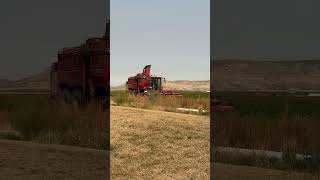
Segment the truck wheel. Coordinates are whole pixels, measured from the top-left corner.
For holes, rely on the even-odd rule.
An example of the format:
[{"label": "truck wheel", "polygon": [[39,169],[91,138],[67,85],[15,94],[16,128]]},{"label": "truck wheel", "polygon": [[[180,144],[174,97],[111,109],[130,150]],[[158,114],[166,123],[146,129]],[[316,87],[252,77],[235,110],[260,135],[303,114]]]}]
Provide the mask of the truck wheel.
[{"label": "truck wheel", "polygon": [[76,89],[72,91],[72,96],[73,98],[79,106],[83,106],[85,101],[84,98],[82,91],[80,89]]},{"label": "truck wheel", "polygon": [[72,98],[70,90],[68,88],[64,88],[62,94],[63,94],[63,98],[64,102],[68,103],[68,104],[72,103]]}]

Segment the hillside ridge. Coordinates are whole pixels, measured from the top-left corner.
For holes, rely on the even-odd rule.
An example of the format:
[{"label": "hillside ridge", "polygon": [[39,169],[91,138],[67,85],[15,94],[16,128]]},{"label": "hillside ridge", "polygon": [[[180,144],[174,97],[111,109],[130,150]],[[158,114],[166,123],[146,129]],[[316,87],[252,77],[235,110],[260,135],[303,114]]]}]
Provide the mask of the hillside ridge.
[{"label": "hillside ridge", "polygon": [[320,91],[320,60],[280,61],[263,61],[241,60],[211,60],[211,78],[214,90],[221,91],[229,90],[236,91],[272,91],[276,90],[291,91]]}]

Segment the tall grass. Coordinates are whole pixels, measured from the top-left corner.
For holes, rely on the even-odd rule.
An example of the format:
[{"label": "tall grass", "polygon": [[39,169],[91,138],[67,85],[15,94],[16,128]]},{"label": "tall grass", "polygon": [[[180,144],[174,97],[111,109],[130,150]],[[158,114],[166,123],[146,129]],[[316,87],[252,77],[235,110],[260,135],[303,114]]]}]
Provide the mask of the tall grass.
[{"label": "tall grass", "polygon": [[95,148],[104,149],[106,148],[108,139],[107,135],[106,120],[106,113],[101,109],[99,104],[94,102],[88,105],[84,111],[79,109],[78,106],[74,105],[58,104],[57,102],[51,101],[45,96],[25,96],[18,95],[14,96],[0,96],[0,101],[2,105],[0,112],[9,112],[6,121],[9,121],[14,131],[18,132],[19,136],[18,139],[45,143],[49,143],[73,145]]},{"label": "tall grass", "polygon": [[223,146],[245,148],[254,149],[271,150],[284,152],[286,161],[293,160],[296,153],[307,154],[312,156],[312,161],[320,167],[320,142],[318,138],[320,134],[320,113],[319,109],[320,105],[320,98],[316,97],[298,97],[282,95],[280,96],[264,96],[252,94],[228,94],[226,95],[220,94],[220,98],[226,99],[234,104],[235,108],[235,112],[231,113],[225,113],[217,112],[213,114],[214,125],[213,129],[215,146]]},{"label": "tall grass", "polygon": [[[198,109],[210,111],[210,100],[209,93],[195,92],[184,92],[183,97],[177,96],[162,96],[155,93],[148,96],[135,95],[129,94],[123,91],[115,91],[111,93],[111,99],[118,105],[138,108],[169,111],[172,112],[176,112],[178,108],[185,108]],[[205,113],[205,115],[209,115],[209,113]]]}]

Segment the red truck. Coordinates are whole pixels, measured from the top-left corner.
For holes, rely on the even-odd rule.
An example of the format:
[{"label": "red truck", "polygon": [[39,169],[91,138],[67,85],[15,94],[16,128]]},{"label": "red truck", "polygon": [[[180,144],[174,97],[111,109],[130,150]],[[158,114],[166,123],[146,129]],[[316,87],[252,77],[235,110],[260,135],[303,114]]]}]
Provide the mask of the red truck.
[{"label": "red truck", "polygon": [[109,70],[110,68],[110,20],[106,24],[106,30],[104,36],[91,38],[81,45],[77,47],[68,48],[64,48],[59,51],[57,57],[57,62],[53,63],[51,67],[51,96],[57,98],[62,98],[65,102],[70,103],[75,101],[82,104],[93,98],[108,97],[110,90],[109,86],[110,74]]}]

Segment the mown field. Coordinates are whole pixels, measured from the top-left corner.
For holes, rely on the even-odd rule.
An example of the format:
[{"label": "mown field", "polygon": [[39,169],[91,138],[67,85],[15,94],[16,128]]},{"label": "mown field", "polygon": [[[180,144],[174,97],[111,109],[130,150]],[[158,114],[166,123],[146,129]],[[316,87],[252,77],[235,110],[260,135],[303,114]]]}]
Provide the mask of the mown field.
[{"label": "mown field", "polygon": [[60,144],[80,146],[101,149],[107,149],[107,143],[106,114],[97,103],[92,103],[83,111],[79,109],[77,105],[66,105],[52,100],[46,95],[32,95],[2,94],[0,97],[0,138],[6,139],[30,141],[45,143]]},{"label": "mown field", "polygon": [[201,111],[200,115],[204,115],[209,116],[210,114],[210,93],[204,92],[200,92],[184,91],[182,92],[183,96],[182,97],[172,96],[162,96],[155,94],[149,96],[133,95],[129,94],[125,91],[111,91],[111,100],[118,105],[123,106],[139,108],[144,109],[159,110],[171,112],[178,112],[176,108],[182,108],[197,109]]},{"label": "mown field", "polygon": [[[235,160],[247,164],[251,164],[267,166],[275,166],[280,168],[299,169],[304,169],[319,170],[320,166],[320,143],[319,139],[320,131],[320,97],[297,97],[284,94],[272,95],[265,95],[250,93],[214,93],[216,97],[232,103],[235,107],[235,111],[231,113],[221,113],[217,112],[213,114],[214,124],[214,141],[216,146],[236,147],[241,148],[255,149],[279,151],[284,153],[287,162],[285,164],[277,165],[276,162],[272,162],[254,158],[249,159],[247,158],[243,159],[239,158]],[[296,162],[294,156],[297,153],[311,155],[311,158],[307,159],[303,162]],[[226,161],[226,158],[216,158],[220,161]]]},{"label": "mown field", "polygon": [[111,179],[202,179],[209,179],[210,171],[210,124],[209,117],[205,116],[194,115],[134,108],[118,106],[110,106],[111,118],[111,140]]}]

